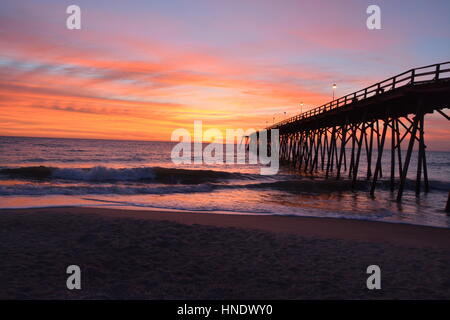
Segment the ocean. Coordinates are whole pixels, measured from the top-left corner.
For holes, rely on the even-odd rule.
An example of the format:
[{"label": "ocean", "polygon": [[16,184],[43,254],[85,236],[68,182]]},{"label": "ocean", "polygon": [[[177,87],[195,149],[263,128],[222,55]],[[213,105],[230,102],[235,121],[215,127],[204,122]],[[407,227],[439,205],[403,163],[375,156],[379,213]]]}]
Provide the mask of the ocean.
[{"label": "ocean", "polygon": [[[378,185],[374,199],[369,194],[369,184],[362,178],[355,189],[351,189],[351,183],[345,175],[340,181],[333,178],[325,179],[322,173],[305,176],[289,167],[281,166],[277,175],[267,176],[260,175],[260,166],[252,164],[191,164],[175,165],[169,157],[175,142],[131,141],[47,138],[0,137],[0,208],[25,208],[63,206],[80,206],[137,209],[150,208],[154,209],[221,213],[230,214],[283,215],[347,218],[433,226],[450,228],[450,216],[444,211],[450,186],[450,152],[427,151],[427,158],[430,192],[416,197],[414,190],[414,174],[416,162],[413,157],[410,166],[410,173],[402,203],[395,202],[396,193],[391,193],[389,185],[389,151],[383,156],[385,174]],[[366,165],[362,155],[360,168],[362,175]]]}]

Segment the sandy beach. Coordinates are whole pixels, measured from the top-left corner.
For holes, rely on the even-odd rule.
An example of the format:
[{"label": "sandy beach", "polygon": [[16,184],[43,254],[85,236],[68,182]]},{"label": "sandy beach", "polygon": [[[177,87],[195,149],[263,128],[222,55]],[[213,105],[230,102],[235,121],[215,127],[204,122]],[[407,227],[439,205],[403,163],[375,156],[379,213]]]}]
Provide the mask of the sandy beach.
[{"label": "sandy beach", "polygon": [[[212,214],[102,209],[98,208],[46,208],[34,209],[0,210],[0,299],[416,299],[450,299],[450,229],[341,219]],[[66,287],[66,267],[73,264],[80,265],[82,272],[82,290],[69,291]],[[366,286],[366,267],[373,264],[379,265],[382,273],[382,290],[368,290]]]}]

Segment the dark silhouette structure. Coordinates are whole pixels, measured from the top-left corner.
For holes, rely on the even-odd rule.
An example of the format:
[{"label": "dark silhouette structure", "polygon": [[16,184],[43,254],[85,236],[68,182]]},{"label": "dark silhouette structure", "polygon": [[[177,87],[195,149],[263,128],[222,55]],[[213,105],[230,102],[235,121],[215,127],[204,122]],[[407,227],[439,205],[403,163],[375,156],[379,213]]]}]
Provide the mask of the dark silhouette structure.
[{"label": "dark silhouette structure", "polygon": [[[450,62],[446,62],[412,69],[363,89],[336,99],[326,104],[275,124],[265,129],[279,129],[280,141],[280,160],[288,163],[300,171],[311,174],[322,169],[328,179],[332,174],[338,179],[346,174],[355,184],[362,169],[367,180],[371,181],[370,194],[374,194],[378,179],[383,176],[382,157],[385,149],[390,149],[390,182],[391,190],[398,189],[397,200],[401,200],[413,152],[417,152],[416,194],[420,194],[422,186],[425,192],[429,191],[426,157],[425,130],[425,115],[436,111],[450,121],[450,117],[441,110],[450,107]],[[367,168],[359,168],[360,160],[362,156],[366,157]],[[402,142],[407,148],[402,148]]]}]

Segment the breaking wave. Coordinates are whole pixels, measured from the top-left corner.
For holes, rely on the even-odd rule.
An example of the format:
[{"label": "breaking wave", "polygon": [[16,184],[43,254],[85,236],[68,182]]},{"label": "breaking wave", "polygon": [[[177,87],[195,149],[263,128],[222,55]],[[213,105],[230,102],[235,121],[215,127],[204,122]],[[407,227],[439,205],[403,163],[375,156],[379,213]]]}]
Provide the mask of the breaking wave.
[{"label": "breaking wave", "polygon": [[54,179],[74,181],[101,182],[107,182],[136,181],[172,184],[199,184],[234,179],[253,179],[256,175],[221,171],[181,169],[172,168],[154,167],[120,168],[121,169],[98,166],[90,168],[61,168],[41,166],[36,166],[32,167],[8,168],[0,169],[0,176],[12,178],[28,179],[33,180],[50,180]]},{"label": "breaking wave", "polygon": [[[7,180],[0,184],[0,195],[28,195],[32,196],[47,195],[86,195],[90,194],[107,195],[167,194],[212,192],[216,190],[237,189],[277,191],[293,194],[317,194],[362,191],[367,193],[371,185],[366,181],[358,181],[354,186],[350,180],[341,180],[317,178],[303,178],[282,175],[263,178],[259,175],[207,170],[194,170],[154,167],[123,169],[116,169],[101,167],[96,167],[85,169],[52,168],[47,167],[26,167],[20,168],[0,169],[0,176],[24,179],[32,182],[16,183],[10,184]],[[446,192],[450,189],[450,182],[430,180],[430,188],[435,191]],[[376,187],[382,190],[390,190],[390,182],[382,179]],[[405,190],[415,190],[415,181],[406,179]],[[222,183],[227,180],[232,183]]]}]

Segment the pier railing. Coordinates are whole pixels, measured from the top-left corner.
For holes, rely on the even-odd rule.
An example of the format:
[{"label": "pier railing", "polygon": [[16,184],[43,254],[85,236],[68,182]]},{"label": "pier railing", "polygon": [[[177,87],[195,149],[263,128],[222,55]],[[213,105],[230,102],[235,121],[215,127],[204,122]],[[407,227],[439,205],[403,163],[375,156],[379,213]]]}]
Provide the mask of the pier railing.
[{"label": "pier railing", "polygon": [[356,102],[379,95],[386,92],[402,87],[411,86],[427,83],[437,82],[443,79],[450,79],[450,61],[442,63],[415,68],[394,76],[382,81],[360,90],[346,95],[320,106],[284,120],[266,128],[267,129],[277,128],[287,124],[311,117],[336,109],[341,108],[350,104]]}]

